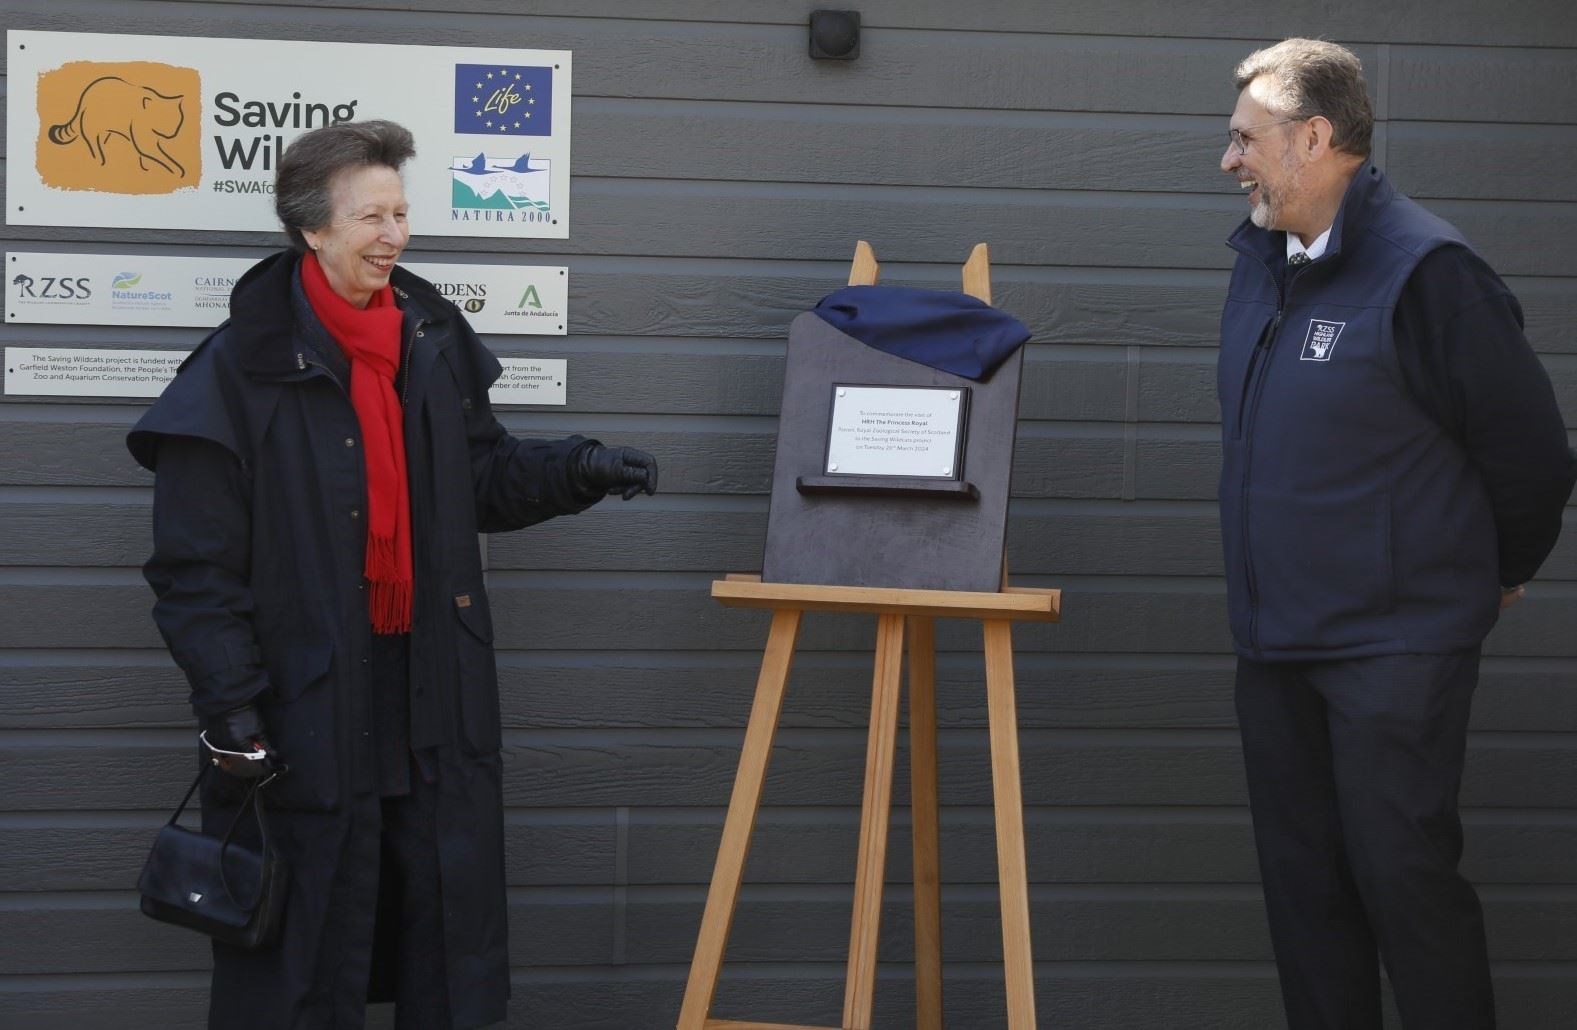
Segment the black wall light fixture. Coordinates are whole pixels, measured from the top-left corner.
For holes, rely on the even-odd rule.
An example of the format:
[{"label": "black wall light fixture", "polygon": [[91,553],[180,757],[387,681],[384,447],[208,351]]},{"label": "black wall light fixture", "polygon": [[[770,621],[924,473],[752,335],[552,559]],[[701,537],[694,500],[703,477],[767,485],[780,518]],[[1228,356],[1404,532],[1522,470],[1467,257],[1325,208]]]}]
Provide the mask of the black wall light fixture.
[{"label": "black wall light fixture", "polygon": [[859,11],[831,10],[817,10],[810,13],[809,30],[809,50],[811,58],[821,60],[854,60],[859,57],[860,27],[861,17]]}]

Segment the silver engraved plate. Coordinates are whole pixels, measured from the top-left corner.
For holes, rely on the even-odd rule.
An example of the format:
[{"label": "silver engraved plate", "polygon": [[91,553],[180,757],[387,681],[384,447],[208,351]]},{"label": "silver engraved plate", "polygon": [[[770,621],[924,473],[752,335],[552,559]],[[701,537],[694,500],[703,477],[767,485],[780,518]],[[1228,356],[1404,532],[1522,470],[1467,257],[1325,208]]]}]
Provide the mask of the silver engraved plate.
[{"label": "silver engraved plate", "polygon": [[826,474],[903,477],[957,478],[965,403],[963,389],[873,387],[838,384],[834,387],[825,470]]}]

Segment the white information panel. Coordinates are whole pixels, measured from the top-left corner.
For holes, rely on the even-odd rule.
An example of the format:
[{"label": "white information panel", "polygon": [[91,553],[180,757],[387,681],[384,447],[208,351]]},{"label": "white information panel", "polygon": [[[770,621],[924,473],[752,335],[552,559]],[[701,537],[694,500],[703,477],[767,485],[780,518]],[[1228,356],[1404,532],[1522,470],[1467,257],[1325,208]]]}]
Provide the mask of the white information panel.
[{"label": "white information panel", "polygon": [[569,228],[571,53],[564,51],[46,32],[11,30],[7,34],[6,220],[8,224],[277,231],[271,191],[280,155],[300,132],[340,121],[390,118],[412,131],[417,155],[404,168],[412,231],[419,235],[568,238]]},{"label": "white information panel", "polygon": [[567,404],[567,359],[536,359],[502,358],[503,373],[490,389],[489,396],[492,404],[530,404],[563,405]]},{"label": "white information panel", "polygon": [[829,474],[936,478],[955,477],[961,438],[963,391],[957,389],[872,387],[835,385],[825,471]]},{"label": "white information panel", "polygon": [[10,395],[73,397],[158,397],[189,352],[162,350],[122,350],[79,348],[32,348],[7,346],[5,350],[5,394]]},{"label": "white information panel", "polygon": [[[214,327],[229,316],[229,293],[236,280],[257,261],[253,258],[10,252],[5,259],[5,310],[7,323]],[[565,335],[567,331],[567,267],[402,262],[403,267],[434,284],[439,292],[458,306],[477,333],[529,335]]]},{"label": "white information panel", "polygon": [[[113,349],[5,347],[5,394],[17,396],[155,398],[161,393],[189,352],[172,350],[121,350]],[[528,404],[563,405],[567,403],[567,359],[532,359],[504,358],[502,375],[488,393],[493,404]]]}]

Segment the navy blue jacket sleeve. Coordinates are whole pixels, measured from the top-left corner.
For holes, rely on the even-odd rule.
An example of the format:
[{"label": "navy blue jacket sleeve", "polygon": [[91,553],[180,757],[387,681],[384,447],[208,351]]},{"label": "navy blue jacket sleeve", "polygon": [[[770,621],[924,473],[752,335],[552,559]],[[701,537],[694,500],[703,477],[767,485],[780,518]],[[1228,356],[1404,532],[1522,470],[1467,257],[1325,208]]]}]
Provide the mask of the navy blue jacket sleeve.
[{"label": "navy blue jacket sleeve", "polygon": [[1396,354],[1407,388],[1424,409],[1465,449],[1488,489],[1497,529],[1501,584],[1510,587],[1531,579],[1559,537],[1563,509],[1577,479],[1577,466],[1548,375],[1523,334],[1523,314],[1516,299],[1483,260],[1461,246],[1445,246],[1425,256],[1405,286],[1395,309]]},{"label": "navy blue jacket sleeve", "polygon": [[193,710],[200,715],[223,713],[246,703],[268,688],[269,682],[261,662],[252,626],[253,601],[250,586],[251,485],[237,457],[217,442],[190,436],[168,435],[158,437],[153,520],[154,550],[143,571],[157,597],[152,615],[173,656],[189,681]]},{"label": "navy blue jacket sleeve", "polygon": [[469,384],[465,401],[466,427],[479,528],[483,533],[519,529],[559,515],[579,513],[597,502],[602,496],[586,497],[576,492],[570,473],[570,461],[576,449],[587,441],[577,435],[559,441],[512,437],[493,415],[487,388],[501,375],[501,365],[463,321],[452,355],[459,364],[456,372]]}]

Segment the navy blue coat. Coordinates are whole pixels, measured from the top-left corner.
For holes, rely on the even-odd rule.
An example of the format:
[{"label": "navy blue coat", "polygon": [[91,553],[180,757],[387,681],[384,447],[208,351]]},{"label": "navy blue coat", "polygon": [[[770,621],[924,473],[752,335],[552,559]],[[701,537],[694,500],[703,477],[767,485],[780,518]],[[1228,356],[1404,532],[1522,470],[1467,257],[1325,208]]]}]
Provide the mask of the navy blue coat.
[{"label": "navy blue coat", "polygon": [[[153,617],[190,684],[193,709],[202,715],[254,701],[291,772],[269,788],[271,828],[295,875],[282,945],[265,954],[216,958],[246,963],[243,994],[224,1003],[260,1027],[283,1027],[314,966],[325,904],[343,842],[354,771],[370,762],[367,726],[351,702],[371,696],[367,665],[371,635],[363,576],[366,497],[360,426],[349,400],[345,360],[306,304],[294,253],[266,258],[237,282],[229,320],[198,348],[127,439],[134,457],[157,474],[161,444],[177,436],[223,449],[227,474],[205,483],[202,511],[161,507],[156,486],[155,550],[144,571],[157,596]],[[514,529],[590,506],[571,487],[565,465],[579,438],[553,442],[515,439],[494,418],[486,391],[501,370],[455,307],[424,281],[397,267],[392,281],[405,316],[402,388],[414,542],[415,583],[410,684],[412,746],[435,757],[439,793],[438,830],[451,1007],[457,1027],[501,1020],[509,991],[502,844],[501,735],[492,623],[476,533]],[[205,824],[222,827],[236,796],[228,777],[209,777],[203,800]]]}]

